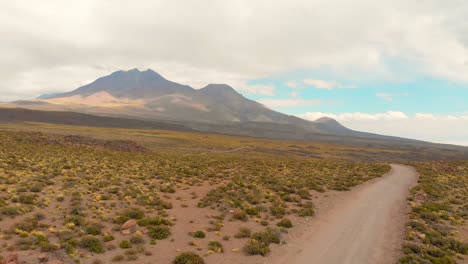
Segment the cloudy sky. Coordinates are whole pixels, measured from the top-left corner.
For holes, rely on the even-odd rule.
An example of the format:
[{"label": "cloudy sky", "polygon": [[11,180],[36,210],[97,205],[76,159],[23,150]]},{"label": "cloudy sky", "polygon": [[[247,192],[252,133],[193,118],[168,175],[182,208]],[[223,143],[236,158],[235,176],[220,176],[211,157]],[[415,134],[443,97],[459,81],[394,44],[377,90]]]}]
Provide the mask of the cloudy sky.
[{"label": "cloudy sky", "polygon": [[468,145],[468,19],[468,0],[436,0],[289,0],[267,1],[245,0],[228,1],[222,0],[114,1],[96,0],[66,1],[38,1],[6,0],[0,2],[0,51],[2,58],[0,64],[0,101],[32,98],[44,93],[68,91],[116,70],[152,68],[168,79],[200,88],[209,83],[228,83],[246,96],[259,101],[271,108],[312,120],[324,115],[335,118],[351,128],[361,130],[433,141]]}]

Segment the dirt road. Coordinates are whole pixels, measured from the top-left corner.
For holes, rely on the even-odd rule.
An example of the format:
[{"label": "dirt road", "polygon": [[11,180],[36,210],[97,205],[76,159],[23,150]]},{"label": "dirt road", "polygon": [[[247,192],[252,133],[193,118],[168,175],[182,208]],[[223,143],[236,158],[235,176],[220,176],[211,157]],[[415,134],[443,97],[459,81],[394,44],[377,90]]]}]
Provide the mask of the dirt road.
[{"label": "dirt road", "polygon": [[299,241],[280,256],[276,256],[272,263],[305,264],[383,264],[396,262],[404,233],[404,228],[406,205],[406,199],[410,189],[417,181],[417,174],[413,168],[400,165],[392,165],[392,170],[380,179],[363,187],[346,194],[341,201],[336,203],[324,212],[320,212],[307,231]]}]

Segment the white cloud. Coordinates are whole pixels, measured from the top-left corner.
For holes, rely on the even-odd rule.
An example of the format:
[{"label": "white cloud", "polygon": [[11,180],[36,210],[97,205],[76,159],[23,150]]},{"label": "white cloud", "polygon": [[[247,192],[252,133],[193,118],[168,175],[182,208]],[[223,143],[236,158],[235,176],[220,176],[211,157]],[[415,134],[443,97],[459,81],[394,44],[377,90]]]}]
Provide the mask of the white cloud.
[{"label": "white cloud", "polygon": [[319,105],[323,103],[321,100],[311,99],[310,100],[304,99],[298,99],[294,98],[292,99],[262,99],[258,100],[258,102],[270,108],[292,107],[303,106],[315,106]]},{"label": "white cloud", "polygon": [[298,97],[299,99],[299,93],[295,91],[291,92],[290,96],[291,94],[291,98],[297,99]]},{"label": "white cloud", "polygon": [[370,114],[368,113],[344,113],[338,114],[318,112],[308,112],[297,116],[313,121],[324,116],[333,118],[350,128],[355,130],[402,137],[424,140],[433,142],[466,145],[468,147],[468,134],[465,132],[468,131],[468,114],[450,115],[443,115],[431,113],[417,113],[413,115],[408,115],[399,111],[389,111],[387,112]]},{"label": "white cloud", "polygon": [[244,84],[242,85],[235,85],[234,88],[239,91],[243,91],[252,94],[263,95],[270,96],[274,96],[275,94],[275,88],[274,86],[258,84],[253,85],[251,84]]},{"label": "white cloud", "polygon": [[408,119],[408,117],[405,113],[398,111],[389,111],[382,113],[376,113],[374,114],[357,112],[337,114],[318,112],[309,112],[299,115],[299,117],[310,120],[315,120],[319,118],[324,116],[336,119],[342,121],[367,121],[390,120],[395,120]]},{"label": "white cloud", "polygon": [[[36,1],[6,0],[1,2],[0,25],[2,62],[0,66],[1,92],[4,97],[24,97],[50,91],[68,91],[84,80],[94,79],[113,70],[151,67],[173,80],[195,86],[203,86],[212,82],[230,83],[232,76],[241,83],[257,78],[262,78],[296,70],[326,70],[352,82],[364,79],[391,80],[407,79],[414,75],[425,74],[456,81],[468,82],[468,34],[467,29],[468,1],[456,1],[358,0],[354,1],[326,0],[254,1],[142,0],[137,3],[123,0],[107,1],[103,0],[61,1],[54,0]],[[211,76],[219,76],[216,81]],[[197,76],[194,72],[204,73]]]},{"label": "white cloud", "polygon": [[312,86],[318,89],[323,89],[330,90],[340,88],[354,88],[357,86],[351,85],[344,85],[339,83],[335,81],[327,81],[315,79],[305,79],[303,80],[304,84]]},{"label": "white cloud", "polygon": [[393,101],[394,97],[405,97],[409,96],[409,93],[377,93],[376,96],[381,98],[387,101]]},{"label": "white cloud", "polygon": [[299,88],[299,85],[294,81],[288,81],[287,83],[286,81],[286,86],[287,86],[293,89]]}]

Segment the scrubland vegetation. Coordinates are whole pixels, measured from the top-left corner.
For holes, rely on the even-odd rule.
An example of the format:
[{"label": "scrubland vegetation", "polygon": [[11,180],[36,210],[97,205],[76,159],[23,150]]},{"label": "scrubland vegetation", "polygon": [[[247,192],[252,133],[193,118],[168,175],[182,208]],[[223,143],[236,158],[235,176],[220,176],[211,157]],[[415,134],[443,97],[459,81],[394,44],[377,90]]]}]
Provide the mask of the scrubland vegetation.
[{"label": "scrubland vegetation", "polygon": [[[113,132],[89,129],[86,136],[67,136],[58,129],[54,135],[46,133],[0,131],[0,236],[1,256],[11,251],[62,252],[72,260],[83,263],[99,263],[101,258],[114,262],[161,258],[159,247],[172,243],[189,247],[190,251],[183,253],[173,249],[171,260],[175,263],[204,263],[203,257],[220,254],[268,255],[271,245],[283,242],[282,234],[295,225],[295,219],[314,216],[314,193],[332,190],[343,191],[382,175],[390,168],[387,164],[313,159],[296,155],[287,156],[255,151],[261,146],[284,151],[284,143],[265,142],[248,139],[224,137],[233,141],[202,141],[206,149],[195,148],[203,136],[195,133],[191,139],[189,134],[165,134],[159,138],[155,131],[149,136],[143,131],[131,133],[136,142],[123,138],[112,138]],[[181,228],[175,210],[196,210],[208,223],[174,239],[174,232]],[[239,145],[239,139],[258,144],[253,148],[238,152],[222,152],[215,149]],[[241,240],[244,248],[235,248],[230,244]],[[193,223],[197,216],[186,215],[194,218],[188,223]],[[87,137],[92,133],[96,134],[93,138]],[[206,188],[206,192],[194,191]]]},{"label": "scrubland vegetation", "polygon": [[410,219],[407,225],[407,236],[403,248],[404,255],[398,262],[402,264],[447,264],[458,263],[463,259],[467,260],[468,248],[468,175],[468,161],[446,161],[444,162],[428,162],[410,164],[416,168],[420,175],[418,186],[412,189],[409,200],[411,207]]}]

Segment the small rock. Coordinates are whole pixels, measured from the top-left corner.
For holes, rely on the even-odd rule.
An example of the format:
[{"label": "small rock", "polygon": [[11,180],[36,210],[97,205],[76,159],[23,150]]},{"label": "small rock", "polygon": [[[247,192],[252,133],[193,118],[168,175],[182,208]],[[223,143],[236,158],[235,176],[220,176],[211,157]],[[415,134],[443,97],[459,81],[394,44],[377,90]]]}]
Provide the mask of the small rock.
[{"label": "small rock", "polygon": [[124,235],[130,235],[131,234],[131,230],[127,229],[123,230],[120,232]]},{"label": "small rock", "polygon": [[135,219],[131,219],[127,221],[121,226],[121,230],[127,230],[136,228],[137,226],[138,225],[136,220]]},{"label": "small rock", "polygon": [[44,263],[44,262],[48,261],[48,257],[47,253],[41,253],[38,257],[38,259],[40,263]]}]

